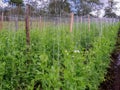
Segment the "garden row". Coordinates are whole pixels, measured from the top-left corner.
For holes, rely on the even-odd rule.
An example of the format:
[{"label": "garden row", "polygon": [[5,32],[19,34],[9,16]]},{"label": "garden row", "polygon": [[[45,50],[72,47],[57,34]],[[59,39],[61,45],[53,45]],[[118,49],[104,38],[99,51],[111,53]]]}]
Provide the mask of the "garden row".
[{"label": "garden row", "polygon": [[91,24],[89,31],[87,25],[88,24],[75,24],[72,32],[69,32],[69,26],[66,25],[62,26],[54,26],[44,27],[43,31],[37,30],[31,30],[30,33],[30,41],[31,39],[30,46],[26,46],[26,40],[25,31],[21,30],[17,31],[18,32],[13,31],[3,30],[0,33],[0,90],[55,90],[98,90],[98,86],[99,86],[101,82],[105,80],[104,77],[107,72],[107,68],[108,68],[111,60],[110,55],[113,49],[116,42],[116,40],[118,29],[118,25],[110,26],[112,25],[103,24],[101,28],[98,24],[94,24]]}]

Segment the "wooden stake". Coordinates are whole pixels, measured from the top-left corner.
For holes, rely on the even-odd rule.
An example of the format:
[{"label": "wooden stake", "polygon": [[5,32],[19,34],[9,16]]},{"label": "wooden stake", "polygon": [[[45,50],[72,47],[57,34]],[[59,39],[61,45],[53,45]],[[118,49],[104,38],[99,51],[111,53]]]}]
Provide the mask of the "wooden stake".
[{"label": "wooden stake", "polygon": [[81,18],[81,25],[82,23],[83,19],[82,21],[82,15]]},{"label": "wooden stake", "polygon": [[88,29],[90,32],[90,16],[88,14]]},{"label": "wooden stake", "polygon": [[26,35],[26,42],[29,47],[30,43],[30,34],[29,21],[29,5],[27,5],[26,8],[26,12],[25,23]]},{"label": "wooden stake", "polygon": [[18,17],[16,15],[15,20],[15,29],[17,32],[18,28]]},{"label": "wooden stake", "polygon": [[4,18],[4,14],[3,11],[1,16],[0,14],[0,30],[4,29],[3,28],[3,22]]},{"label": "wooden stake", "polygon": [[39,19],[41,20],[39,20],[40,22],[40,29],[42,32],[42,18],[41,15]]},{"label": "wooden stake", "polygon": [[73,29],[74,17],[74,13],[71,13],[71,17],[70,26],[70,31],[71,33]]},{"label": "wooden stake", "polygon": [[4,12],[2,12],[2,23],[3,25],[4,17]]},{"label": "wooden stake", "polygon": [[2,30],[2,25],[1,14],[0,17],[0,30]]}]

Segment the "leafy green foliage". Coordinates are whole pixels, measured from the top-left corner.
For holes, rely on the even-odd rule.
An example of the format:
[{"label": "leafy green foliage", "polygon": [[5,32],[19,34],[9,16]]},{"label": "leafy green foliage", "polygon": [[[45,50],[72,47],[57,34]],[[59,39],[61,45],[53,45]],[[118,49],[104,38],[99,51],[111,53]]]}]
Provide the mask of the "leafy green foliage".
[{"label": "leafy green foliage", "polygon": [[118,27],[117,25],[113,26],[105,25],[101,30],[98,25],[92,24],[91,23],[91,28],[89,32],[86,24],[81,25],[77,24],[74,25],[79,27],[78,28],[74,27],[74,29],[72,33],[69,32],[69,28],[66,24],[66,26],[55,26],[57,27],[52,26],[46,27],[41,31],[35,30],[31,30],[31,43],[29,53],[26,49],[26,45],[25,32],[21,30],[16,32],[12,31],[1,31],[0,34],[0,89],[3,90],[34,90],[32,89],[41,90],[61,90],[59,89],[68,90],[97,90],[99,85],[103,80],[104,82],[104,76],[106,73],[107,68],[109,67],[110,59],[110,54],[114,48],[114,47],[116,40],[117,33]]},{"label": "leafy green foliage", "polygon": [[23,0],[10,0],[10,3],[14,3],[18,5],[23,3]]},{"label": "leafy green foliage", "polygon": [[67,0],[62,1],[62,0],[61,1],[59,0],[55,1],[51,1],[49,4],[49,13],[53,14],[54,15],[58,15],[56,14],[60,15],[58,14],[63,14],[63,12],[64,12],[70,13],[70,6],[68,2],[67,1]]}]

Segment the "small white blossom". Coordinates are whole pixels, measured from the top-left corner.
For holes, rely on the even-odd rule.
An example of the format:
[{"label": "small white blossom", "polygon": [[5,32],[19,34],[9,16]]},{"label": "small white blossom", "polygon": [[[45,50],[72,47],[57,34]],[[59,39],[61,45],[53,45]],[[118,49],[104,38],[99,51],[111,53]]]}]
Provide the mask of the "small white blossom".
[{"label": "small white blossom", "polygon": [[80,53],[80,51],[78,50],[74,50],[74,53]]}]

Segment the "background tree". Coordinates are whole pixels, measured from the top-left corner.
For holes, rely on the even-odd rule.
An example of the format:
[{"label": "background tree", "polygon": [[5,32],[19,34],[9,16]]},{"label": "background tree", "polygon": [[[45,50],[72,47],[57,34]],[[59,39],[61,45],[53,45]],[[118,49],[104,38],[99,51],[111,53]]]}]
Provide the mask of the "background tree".
[{"label": "background tree", "polygon": [[[98,5],[100,5],[100,1],[98,0],[68,0],[69,4],[70,2],[71,11],[78,15],[84,15],[89,14],[89,11],[90,13],[93,8],[94,7]],[[72,5],[71,3],[72,1]],[[74,2],[74,6],[73,4]]]},{"label": "background tree", "polygon": [[17,6],[22,4],[23,2],[23,0],[10,0],[10,3],[13,3],[17,5]]},{"label": "background tree", "polygon": [[13,14],[13,15],[17,15],[19,18],[19,15],[24,13],[23,9],[21,7],[23,4],[23,0],[10,0],[9,3],[11,5],[13,6],[11,7],[14,7],[16,6],[16,8],[10,8],[14,11]]},{"label": "background tree", "polygon": [[117,15],[112,11],[117,11],[117,7],[116,9],[115,6],[118,2],[116,2],[113,0],[109,0],[109,6],[105,8],[106,13],[105,16],[110,17],[117,17]]},{"label": "background tree", "polygon": [[68,4],[67,0],[53,0],[49,3],[48,10],[49,8],[49,13],[52,14],[56,15],[59,14],[59,15],[65,13],[66,12],[70,12],[69,2]]},{"label": "background tree", "polygon": [[[93,10],[93,8],[97,9],[102,7],[100,6],[102,5],[99,0],[80,0],[81,2],[81,8],[83,8],[83,15],[88,14]],[[96,7],[97,5],[97,8]]]},{"label": "background tree", "polygon": [[40,15],[43,15],[48,12],[48,10],[49,2],[51,1],[47,0],[29,0],[23,3],[25,4],[23,5],[28,4],[29,4],[30,10],[31,15],[38,15],[36,16]]}]

